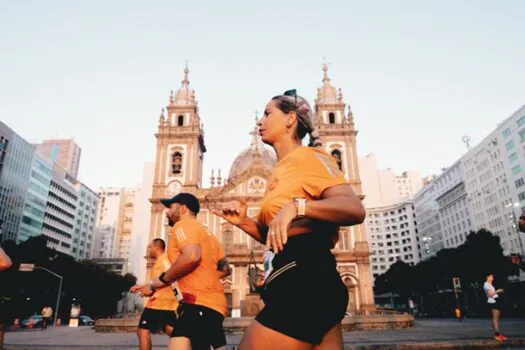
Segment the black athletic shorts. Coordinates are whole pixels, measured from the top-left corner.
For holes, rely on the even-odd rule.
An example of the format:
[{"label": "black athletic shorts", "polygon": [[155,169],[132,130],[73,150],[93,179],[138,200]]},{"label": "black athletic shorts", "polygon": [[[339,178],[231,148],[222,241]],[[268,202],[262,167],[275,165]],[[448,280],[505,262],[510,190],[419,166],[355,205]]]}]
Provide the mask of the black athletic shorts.
[{"label": "black athletic shorts", "polygon": [[160,331],[164,331],[167,325],[174,327],[176,320],[176,316],[175,311],[165,310],[158,310],[149,308],[145,308],[141,316],[138,327],[139,328],[148,330],[153,333],[156,333]]},{"label": "black athletic shorts", "polygon": [[500,300],[497,300],[500,298],[496,298],[495,301],[497,302],[493,303],[488,303],[489,306],[491,310],[500,310],[501,306],[501,304]]},{"label": "black athletic shorts", "polygon": [[177,312],[177,322],[172,333],[171,337],[185,337],[190,339],[193,350],[209,350],[211,346],[216,349],[226,345],[226,340],[223,327],[224,316],[220,313],[212,309],[198,305],[180,303]]},{"label": "black athletic shorts", "polygon": [[265,306],[255,319],[264,326],[295,339],[312,344],[317,345],[321,343],[324,336],[328,331],[341,322],[345,315],[348,302],[348,292],[336,268],[335,258],[329,250],[306,258],[297,255],[297,260],[283,259],[276,254],[273,264],[274,268],[272,272],[267,278],[261,292]]}]

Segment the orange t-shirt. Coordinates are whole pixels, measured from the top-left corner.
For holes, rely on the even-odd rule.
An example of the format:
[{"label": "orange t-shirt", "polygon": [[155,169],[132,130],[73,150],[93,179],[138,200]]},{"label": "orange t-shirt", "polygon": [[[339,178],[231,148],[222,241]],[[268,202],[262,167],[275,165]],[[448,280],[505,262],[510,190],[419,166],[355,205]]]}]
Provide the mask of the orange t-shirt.
[{"label": "orange t-shirt", "polygon": [[[149,299],[146,305],[146,309],[147,308],[158,310],[176,310],[178,303],[170,285],[157,290]],[[162,273],[168,270],[171,266],[171,264],[166,254],[158,257],[153,266],[150,273],[150,281],[157,277]]]},{"label": "orange t-shirt", "polygon": [[323,191],[333,186],[348,183],[333,157],[321,149],[308,147],[298,147],[279,161],[270,179],[269,184],[261,204],[261,209],[257,219],[259,223],[263,224],[268,226],[273,219],[284,206],[292,201],[294,197],[301,197],[310,200],[316,200],[320,199]]},{"label": "orange t-shirt", "polygon": [[196,244],[200,246],[202,251],[201,257],[201,261],[198,267],[190,273],[177,281],[183,295],[183,302],[189,304],[195,304],[210,308],[226,316],[227,308],[227,303],[223,288],[217,274],[217,262],[214,258],[212,245],[210,237],[204,226],[192,217],[184,217],[173,226],[170,238],[168,244],[168,256],[171,263],[175,262],[184,247],[190,244]]},{"label": "orange t-shirt", "polygon": [[210,233],[209,232],[209,236],[211,241],[212,246],[213,258],[216,265],[221,259],[225,258],[225,253],[223,248],[220,242],[216,236]]}]

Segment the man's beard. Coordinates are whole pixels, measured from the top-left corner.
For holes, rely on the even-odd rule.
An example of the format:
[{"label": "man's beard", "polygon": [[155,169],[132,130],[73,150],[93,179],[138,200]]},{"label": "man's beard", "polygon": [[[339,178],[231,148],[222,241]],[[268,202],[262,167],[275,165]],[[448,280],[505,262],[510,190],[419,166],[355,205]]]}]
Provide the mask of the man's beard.
[{"label": "man's beard", "polygon": [[174,226],[175,223],[174,220],[170,217],[168,215],[167,219],[168,217],[168,224],[170,227]]}]

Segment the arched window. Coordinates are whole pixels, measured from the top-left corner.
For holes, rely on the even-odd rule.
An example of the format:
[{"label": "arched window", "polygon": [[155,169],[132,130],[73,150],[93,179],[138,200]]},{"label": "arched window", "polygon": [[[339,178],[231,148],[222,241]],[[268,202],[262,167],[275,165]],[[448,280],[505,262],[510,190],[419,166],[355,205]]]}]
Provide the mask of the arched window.
[{"label": "arched window", "polygon": [[335,124],[335,115],[332,111],[330,114],[329,112],[329,123],[331,124]]},{"label": "arched window", "polygon": [[340,170],[342,170],[342,158],[341,153],[340,151],[336,149],[331,152],[332,155],[335,159],[337,163]]},{"label": "arched window", "polygon": [[180,174],[182,170],[182,154],[179,152],[174,152],[172,155],[172,173],[175,174]]},{"label": "arched window", "polygon": [[184,117],[183,115],[179,115],[178,118],[178,126],[183,126],[184,124]]}]

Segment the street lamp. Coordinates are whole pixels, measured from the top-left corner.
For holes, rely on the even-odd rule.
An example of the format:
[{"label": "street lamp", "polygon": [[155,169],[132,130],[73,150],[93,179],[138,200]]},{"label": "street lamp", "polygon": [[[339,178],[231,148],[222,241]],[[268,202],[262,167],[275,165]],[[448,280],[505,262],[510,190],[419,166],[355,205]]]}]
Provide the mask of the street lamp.
[{"label": "street lamp", "polygon": [[31,272],[38,269],[38,270],[42,270],[47,272],[56,277],[59,278],[59,287],[56,306],[54,320],[54,326],[56,327],[58,312],[59,305],[61,292],[63,277],[59,275],[54,272],[47,269],[43,267],[39,267],[32,264],[21,263],[19,269],[19,271],[24,272]]}]

